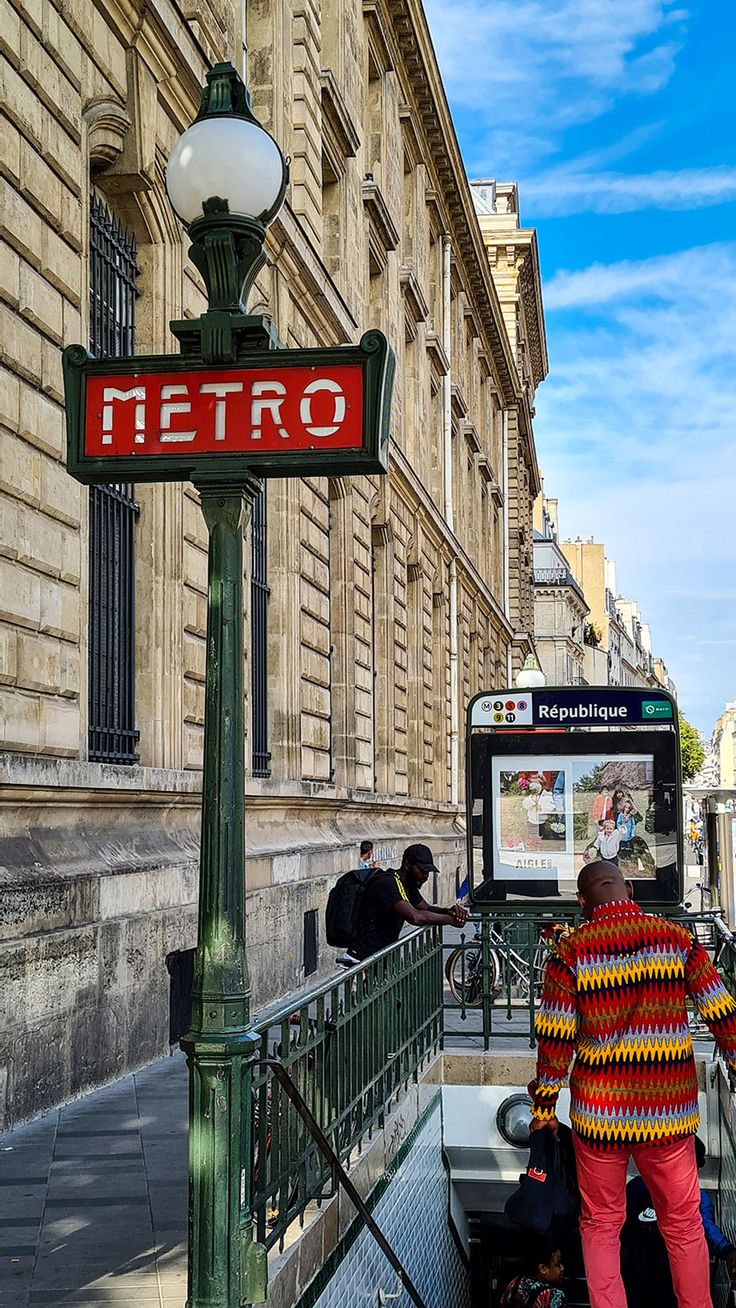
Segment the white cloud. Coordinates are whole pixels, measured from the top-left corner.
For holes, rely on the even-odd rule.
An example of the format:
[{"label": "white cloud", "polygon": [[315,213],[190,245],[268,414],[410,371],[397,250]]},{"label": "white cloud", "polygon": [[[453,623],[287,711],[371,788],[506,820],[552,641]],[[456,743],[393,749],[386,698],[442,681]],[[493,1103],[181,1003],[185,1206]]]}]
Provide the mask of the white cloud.
[{"label": "white cloud", "polygon": [[[425,0],[425,6],[447,89],[453,104],[477,115],[476,131],[484,138],[467,161],[471,171],[518,174],[520,165],[553,153],[566,126],[594,120],[621,96],[651,95],[669,82],[683,37],[688,13],[670,0],[491,0]],[[518,137],[519,123],[543,124],[542,134],[520,143]]]},{"label": "white cloud", "polygon": [[522,187],[524,200],[539,216],[556,216],[587,212],[617,214],[652,208],[679,210],[696,209],[736,199],[736,168],[721,166],[673,171],[661,170],[646,174],[630,174],[579,170],[573,165],[565,165],[525,180]]},{"label": "white cloud", "polygon": [[697,725],[709,731],[723,701],[733,698],[732,655],[734,616],[736,465],[732,454],[736,427],[736,244],[719,244],[682,251],[678,254],[558,273],[549,284],[546,295],[552,373],[538,394],[536,429],[539,456],[549,494],[559,495],[562,534],[602,540],[616,562],[619,587],[639,600],[646,620],[651,623],[656,650],[663,656]]}]

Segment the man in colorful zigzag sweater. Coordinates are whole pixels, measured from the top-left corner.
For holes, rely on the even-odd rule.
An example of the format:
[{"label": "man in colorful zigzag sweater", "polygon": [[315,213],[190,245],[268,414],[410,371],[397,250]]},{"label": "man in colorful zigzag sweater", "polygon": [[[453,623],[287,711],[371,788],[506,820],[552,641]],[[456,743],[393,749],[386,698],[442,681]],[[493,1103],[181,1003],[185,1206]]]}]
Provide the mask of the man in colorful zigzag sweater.
[{"label": "man in colorful zigzag sweater", "polygon": [[529,1087],[533,1100],[533,1130],[550,1124],[556,1130],[555,1107],[574,1055],[570,1084],[570,1111],[582,1204],[580,1226],[591,1308],[627,1308],[620,1266],[620,1233],[625,1217],[626,1170],[631,1156],[651,1194],[668,1251],[678,1308],[705,1308],[710,1304],[708,1252],[699,1209],[700,1196],[694,1141],[699,1122],[697,1078],[685,1000],[690,996],[731,1066],[736,1070],[736,1007],[704,949],[685,926],[645,913],[629,899],[623,875],[615,865],[599,860],[583,869],[578,880],[578,897],[586,922],[559,940],[556,953],[549,961],[537,1024],[538,1048],[537,1077]]}]

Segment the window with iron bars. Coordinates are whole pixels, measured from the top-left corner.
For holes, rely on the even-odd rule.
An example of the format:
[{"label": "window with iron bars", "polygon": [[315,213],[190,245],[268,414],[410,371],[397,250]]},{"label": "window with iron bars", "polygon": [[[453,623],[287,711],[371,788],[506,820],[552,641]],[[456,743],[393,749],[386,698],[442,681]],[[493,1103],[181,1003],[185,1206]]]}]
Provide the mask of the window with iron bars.
[{"label": "window with iron bars", "polygon": [[[132,484],[91,486],[89,509],[89,712],[88,755],[91,760],[128,764],[136,763],[139,734],[135,729],[134,646],[134,531],[138,510]],[[135,282],[139,274],[135,238],[93,192],[90,210],[90,350],[97,358],[133,355],[135,339],[135,302],[139,293]]]},{"label": "window with iron bars", "polygon": [[265,486],[261,488],[253,503],[251,525],[251,640],[252,644],[251,683],[251,767],[253,776],[269,777],[271,773],[271,754],[268,748],[268,679],[267,666],[268,606],[269,594],[267,560],[267,507]]}]

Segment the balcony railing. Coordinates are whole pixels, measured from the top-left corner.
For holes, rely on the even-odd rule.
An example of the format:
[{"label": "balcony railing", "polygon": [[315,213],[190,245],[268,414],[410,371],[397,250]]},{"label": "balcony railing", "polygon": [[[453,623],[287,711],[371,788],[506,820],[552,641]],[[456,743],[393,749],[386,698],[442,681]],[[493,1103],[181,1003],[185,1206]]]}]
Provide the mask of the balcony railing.
[{"label": "balcony railing", "polygon": [[580,598],[584,599],[583,593],[574,577],[568,569],[561,567],[553,568],[534,568],[533,573],[534,585],[565,586],[572,588]]}]

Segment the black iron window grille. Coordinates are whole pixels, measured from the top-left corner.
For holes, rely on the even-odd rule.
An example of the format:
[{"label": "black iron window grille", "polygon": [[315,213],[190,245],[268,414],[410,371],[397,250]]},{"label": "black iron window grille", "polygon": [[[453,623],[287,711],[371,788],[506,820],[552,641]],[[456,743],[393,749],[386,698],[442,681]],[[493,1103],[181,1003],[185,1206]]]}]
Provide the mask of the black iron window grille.
[{"label": "black iron window grille", "polygon": [[[138,510],[132,485],[91,486],[89,509],[89,718],[88,753],[91,760],[128,764],[138,761],[136,746],[140,735],[135,729],[134,654],[134,557],[134,531]],[[95,357],[122,357],[134,353],[138,265],[135,239],[101,200],[92,194],[90,214],[90,348]]]},{"label": "black iron window grille", "polygon": [[252,557],[251,562],[251,632],[252,644],[251,689],[252,710],[251,715],[251,767],[253,776],[269,777],[271,757],[268,747],[268,673],[267,669],[268,603],[270,592],[268,584],[267,555],[267,515],[266,494],[264,486],[253,501],[251,524]]}]

